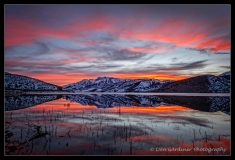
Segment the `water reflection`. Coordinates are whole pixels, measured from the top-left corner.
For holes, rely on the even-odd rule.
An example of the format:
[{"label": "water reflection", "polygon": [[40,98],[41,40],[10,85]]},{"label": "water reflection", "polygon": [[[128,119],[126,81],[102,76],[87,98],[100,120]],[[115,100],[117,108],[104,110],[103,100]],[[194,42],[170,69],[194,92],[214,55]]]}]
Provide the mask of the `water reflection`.
[{"label": "water reflection", "polygon": [[6,111],[25,108],[40,104],[49,101],[61,98],[61,97],[67,100],[76,102],[83,105],[93,105],[99,108],[108,108],[120,106],[135,106],[140,107],[144,106],[149,107],[157,107],[161,105],[169,106],[176,105],[184,106],[185,107],[208,112],[212,112],[221,111],[227,114],[230,114],[230,97],[202,97],[194,96],[196,97],[184,96],[166,96],[144,95],[117,95],[119,94],[108,95],[100,94],[102,95],[90,94],[78,94],[76,95],[50,95],[28,96],[6,97],[5,100],[5,109]]},{"label": "water reflection", "polygon": [[[195,100],[186,100],[184,97],[177,101],[172,97],[147,96],[103,95],[67,95],[54,101],[50,101],[33,107],[5,112],[5,154],[24,155],[47,155],[126,155],[166,155],[170,154],[177,155],[219,155],[230,154],[230,116],[221,112],[209,112],[214,100],[213,98],[209,97],[201,102],[202,105],[207,100],[209,106],[206,110],[207,112],[196,110],[186,107],[185,103],[190,106],[189,102],[201,104]],[[196,148],[203,148],[224,149],[226,150],[200,151]],[[223,104],[227,104],[227,98],[224,96]],[[179,147],[189,150],[180,151]],[[8,97],[8,104],[12,99]],[[20,103],[10,103],[14,105]]]},{"label": "water reflection", "polygon": [[227,114],[230,114],[230,97],[200,97],[194,96],[196,97],[182,96],[161,96],[161,99],[164,101],[178,105],[184,106],[190,108],[197,110],[205,111],[208,112],[212,112],[221,111]]},{"label": "water reflection", "polygon": [[35,96],[33,95],[31,96],[9,96],[5,97],[5,111],[8,111],[13,110],[26,108],[34,106],[40,104],[50,101],[55,100],[61,98],[61,95],[39,95]]}]

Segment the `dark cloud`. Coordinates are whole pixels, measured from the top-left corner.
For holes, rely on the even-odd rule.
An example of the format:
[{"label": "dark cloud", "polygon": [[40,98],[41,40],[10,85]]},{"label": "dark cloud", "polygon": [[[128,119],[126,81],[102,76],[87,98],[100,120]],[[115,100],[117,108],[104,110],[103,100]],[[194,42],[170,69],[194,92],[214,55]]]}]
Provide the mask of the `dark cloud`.
[{"label": "dark cloud", "polygon": [[99,41],[107,43],[107,42],[111,42],[115,41],[119,38],[117,34],[116,33],[112,33],[108,32],[104,35],[102,34],[98,37],[96,37],[98,38],[93,41],[98,41],[99,43]]},{"label": "dark cloud", "polygon": [[210,64],[205,63],[209,60],[200,60],[202,61],[197,61],[185,63],[185,62],[171,64],[171,66],[154,65],[152,65],[148,67],[146,67],[150,69],[150,72],[157,71],[157,73],[163,72],[161,73],[174,72],[179,71],[186,70],[201,69]]},{"label": "dark cloud", "polygon": [[69,70],[74,71],[83,71],[85,69],[89,69],[89,71],[85,70],[87,72],[91,71],[93,74],[94,70],[97,71],[101,71],[101,70],[105,72],[107,69],[112,69],[117,68],[122,66],[123,65],[114,64],[110,64],[94,63],[89,63],[92,65],[80,66],[73,66],[71,67],[70,65]]},{"label": "dark cloud", "polygon": [[82,48],[73,48],[69,47],[71,48],[65,46],[63,47],[59,46],[61,47],[58,47],[58,50],[63,51],[65,51],[67,53],[72,53],[82,51],[86,51],[86,49]]},{"label": "dark cloud", "polygon": [[79,43],[88,45],[90,47],[95,46],[99,46],[101,44],[109,45],[112,42],[118,41],[119,39],[118,33],[113,33],[106,31],[107,32],[101,31],[91,31],[87,33],[82,33],[79,35],[83,38],[75,38],[75,41],[79,42]]},{"label": "dark cloud", "polygon": [[231,67],[229,66],[219,66],[222,67],[220,68],[231,69]]},{"label": "dark cloud", "polygon": [[117,38],[116,36],[105,36],[107,37],[102,37],[104,38],[100,39],[106,42],[112,42],[118,39]]},{"label": "dark cloud", "polygon": [[80,56],[84,58],[85,59],[89,59],[88,63],[89,62],[101,63],[104,61],[129,61],[134,60],[139,64],[145,62],[153,57],[154,56],[147,53],[130,51],[125,49],[121,49],[119,50],[112,46],[105,46],[101,44],[96,44],[98,45],[92,45],[88,47],[74,48],[64,47],[60,47],[59,50],[64,52],[65,55],[71,58],[79,59]]},{"label": "dark cloud", "polygon": [[13,64],[8,64],[7,62],[5,69],[10,72],[19,72],[23,71],[29,73],[39,73],[41,72],[46,73],[44,72],[51,73],[62,73],[67,72],[71,69],[69,68],[64,67],[64,65],[59,63],[51,65],[50,66],[50,61],[49,61],[46,63],[34,62],[36,61],[29,62],[19,61]]},{"label": "dark cloud", "polygon": [[88,65],[86,66],[79,66],[69,67],[68,70],[76,71],[77,69],[77,71],[85,69],[95,68],[97,66],[93,65]]},{"label": "dark cloud", "polygon": [[33,47],[29,46],[21,47],[23,46],[15,46],[5,47],[4,54],[6,59],[15,59],[32,60],[30,59],[34,60],[38,58],[38,56],[43,55],[45,55],[45,57],[50,53],[50,49],[49,45],[51,44],[43,42],[35,41],[33,45]]},{"label": "dark cloud", "polygon": [[208,64],[204,63],[208,61],[209,60],[200,60],[202,61],[197,61],[189,63],[178,63],[172,64],[173,68],[176,68],[178,70],[187,70],[192,69],[203,68]]},{"label": "dark cloud", "polygon": [[194,51],[197,51],[204,54],[231,54],[228,52],[210,52],[214,50],[214,48],[186,48],[186,49]]},{"label": "dark cloud", "polygon": [[200,48],[188,48],[190,47],[186,48],[186,49],[194,51],[199,51],[201,53],[208,53],[208,50],[210,49]]},{"label": "dark cloud", "polygon": [[108,60],[112,60],[110,61],[117,60],[125,61],[132,60],[137,60],[142,58],[147,55],[144,53],[136,52],[125,50],[114,50],[116,51],[109,52],[102,58],[104,58]]},{"label": "dark cloud", "polygon": [[96,66],[97,68],[104,69],[117,68],[122,66],[122,65],[108,64],[100,64]]},{"label": "dark cloud", "polygon": [[50,49],[47,43],[43,42],[35,42],[35,44],[37,47],[36,51],[35,51],[29,54],[31,54],[36,56],[39,55],[46,54],[47,55],[49,53]]},{"label": "dark cloud", "polygon": [[[87,57],[99,57],[99,55],[103,55],[108,52],[112,52],[115,51],[114,47],[112,46],[105,46],[101,44],[97,44],[95,45],[79,46],[75,47],[77,48],[72,47],[62,46],[53,46],[56,47],[59,51],[63,51],[63,55],[64,54],[72,58],[78,58],[78,55],[81,55]],[[83,42],[78,40],[77,40],[79,44]],[[91,60],[89,61],[94,61],[92,60]]]},{"label": "dark cloud", "polygon": [[231,54],[228,52],[214,52],[214,54]]},{"label": "dark cloud", "polygon": [[172,62],[175,62],[177,59],[177,57],[173,57],[175,58],[171,58]]},{"label": "dark cloud", "polygon": [[136,64],[139,65],[143,63],[147,63],[145,62],[152,58],[155,56],[153,55],[147,55],[149,56],[145,55],[147,56],[142,58],[141,59],[136,61]]}]

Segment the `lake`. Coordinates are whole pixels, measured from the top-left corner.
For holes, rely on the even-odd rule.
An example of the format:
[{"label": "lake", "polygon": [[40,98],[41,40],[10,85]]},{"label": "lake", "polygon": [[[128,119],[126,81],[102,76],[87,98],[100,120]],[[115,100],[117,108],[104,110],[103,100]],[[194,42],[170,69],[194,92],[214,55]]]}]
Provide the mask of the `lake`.
[{"label": "lake", "polygon": [[230,155],[231,124],[230,119],[230,97],[224,96],[175,96],[149,95],[101,94],[69,94],[67,95],[34,95],[5,97],[5,154],[8,155]]}]

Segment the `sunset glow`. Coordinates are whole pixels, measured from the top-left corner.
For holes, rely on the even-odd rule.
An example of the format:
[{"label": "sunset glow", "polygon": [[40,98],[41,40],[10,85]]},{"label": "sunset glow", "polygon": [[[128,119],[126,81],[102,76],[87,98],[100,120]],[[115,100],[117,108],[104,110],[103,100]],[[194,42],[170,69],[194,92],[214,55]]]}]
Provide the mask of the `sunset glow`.
[{"label": "sunset glow", "polygon": [[4,16],[4,44],[5,72],[27,76],[60,86],[80,81],[83,79],[94,79],[105,76],[108,77],[138,79],[146,78],[150,79],[153,78],[161,80],[179,80],[199,75],[210,74],[217,75],[230,70],[231,22],[231,9],[230,5],[5,5]]}]

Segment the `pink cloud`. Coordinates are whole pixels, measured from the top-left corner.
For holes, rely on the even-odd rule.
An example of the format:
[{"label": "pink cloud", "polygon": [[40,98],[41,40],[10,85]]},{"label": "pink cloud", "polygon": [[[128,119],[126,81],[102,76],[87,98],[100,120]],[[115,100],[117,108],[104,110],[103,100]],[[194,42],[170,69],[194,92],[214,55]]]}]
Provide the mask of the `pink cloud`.
[{"label": "pink cloud", "polygon": [[[173,43],[178,47],[194,47],[199,48],[203,47],[205,48],[209,48],[213,47],[215,52],[216,51],[227,49],[230,49],[230,40],[227,38],[222,38],[219,36],[214,35],[212,31],[219,26],[214,26],[213,23],[219,23],[217,22],[212,21],[212,25],[211,22],[204,21],[194,22],[187,19],[177,18],[179,19],[168,19],[164,21],[158,25],[156,25],[154,29],[147,29],[140,31],[142,32],[137,32],[133,29],[129,30],[126,30],[120,34],[123,37],[127,38],[144,40],[160,42],[169,43]],[[144,49],[145,48],[136,47],[132,47],[134,48],[129,48],[130,50],[134,51],[144,51]],[[149,48],[151,49],[145,49],[147,51],[154,51],[154,49]],[[228,24],[224,24],[225,26]]]},{"label": "pink cloud", "polygon": [[[227,38],[223,39],[219,36],[214,35],[214,30],[219,30],[224,27],[230,25],[230,21],[226,19],[224,20],[221,18],[209,20],[194,21],[187,16],[185,18],[179,17],[169,18],[159,21],[156,24],[157,19],[151,19],[145,16],[141,16],[138,18],[131,18],[131,16],[126,17],[122,17],[113,14],[109,15],[103,12],[95,12],[95,14],[91,14],[84,20],[68,22],[67,24],[53,28],[43,26],[36,23],[32,19],[28,20],[21,20],[11,17],[6,17],[5,32],[5,46],[22,45],[31,44],[34,39],[42,37],[69,38],[78,38],[83,33],[100,30],[114,33],[124,38],[131,39],[135,39],[168,43],[174,43],[178,47],[186,46],[184,47],[209,48],[214,48],[214,51],[224,50],[230,48],[230,39]],[[148,51],[147,49],[143,49],[137,46],[128,49],[134,51]],[[99,43],[99,42],[88,41],[83,43],[94,45]],[[227,23],[220,23],[220,21],[225,22]],[[150,49],[148,50],[153,51],[155,49]]]}]

